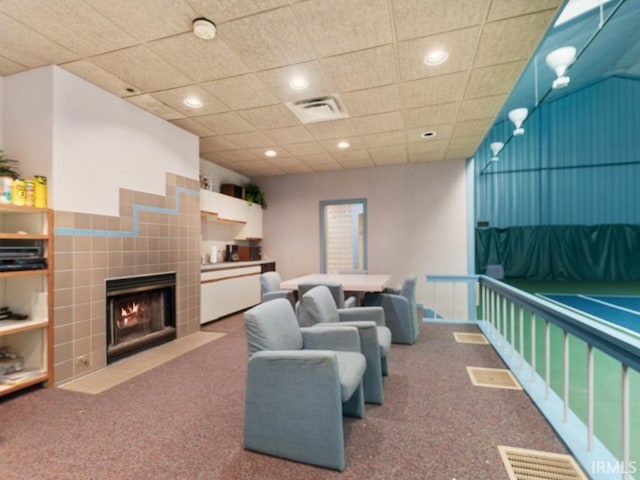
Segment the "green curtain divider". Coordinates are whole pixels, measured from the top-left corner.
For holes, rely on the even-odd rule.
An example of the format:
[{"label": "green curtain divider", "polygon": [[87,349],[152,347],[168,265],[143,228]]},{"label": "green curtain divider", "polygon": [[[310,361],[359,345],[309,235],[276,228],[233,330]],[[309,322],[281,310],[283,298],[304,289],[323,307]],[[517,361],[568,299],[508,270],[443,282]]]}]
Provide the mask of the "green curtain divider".
[{"label": "green curtain divider", "polygon": [[476,273],[485,273],[487,265],[498,264],[503,266],[505,277],[545,280],[616,281],[640,281],[640,225],[598,225],[592,226],[570,225],[555,225],[502,228],[476,228]]}]

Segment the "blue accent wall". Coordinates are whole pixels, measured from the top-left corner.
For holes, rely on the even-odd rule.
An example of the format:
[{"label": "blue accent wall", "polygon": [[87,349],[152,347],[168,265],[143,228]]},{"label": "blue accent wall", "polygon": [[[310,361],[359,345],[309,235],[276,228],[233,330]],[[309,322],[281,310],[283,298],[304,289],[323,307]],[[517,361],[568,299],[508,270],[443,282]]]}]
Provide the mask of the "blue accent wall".
[{"label": "blue accent wall", "polygon": [[491,154],[489,144],[494,141],[507,141],[513,128],[508,120],[499,122],[491,129],[475,155],[475,221],[488,221],[490,226],[501,228],[514,226],[561,225],[640,224],[640,80],[629,78],[614,77],[542,105],[533,111],[525,122],[525,135],[510,138],[500,154],[498,162],[490,162]]}]

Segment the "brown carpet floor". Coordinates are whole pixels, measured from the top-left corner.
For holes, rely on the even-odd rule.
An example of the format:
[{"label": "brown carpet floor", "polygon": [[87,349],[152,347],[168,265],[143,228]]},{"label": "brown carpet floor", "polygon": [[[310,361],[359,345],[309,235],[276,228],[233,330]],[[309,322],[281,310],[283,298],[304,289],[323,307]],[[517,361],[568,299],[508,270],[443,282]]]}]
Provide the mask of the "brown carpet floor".
[{"label": "brown carpet floor", "polygon": [[204,330],[226,332],[225,336],[95,396],[53,388],[36,388],[0,400],[0,479],[116,479],[193,480],[260,479],[325,479],[508,480],[497,446],[504,445],[566,454],[565,448],[524,392],[472,386],[465,366],[504,368],[491,346],[455,343],[453,331],[477,332],[476,327],[422,324],[418,343],[413,346],[393,345],[390,357],[390,374],[385,380],[385,405],[367,405],[365,419],[345,419],[346,470],[340,473],[242,450],[242,429],[247,350],[242,316],[238,314],[205,326]]}]

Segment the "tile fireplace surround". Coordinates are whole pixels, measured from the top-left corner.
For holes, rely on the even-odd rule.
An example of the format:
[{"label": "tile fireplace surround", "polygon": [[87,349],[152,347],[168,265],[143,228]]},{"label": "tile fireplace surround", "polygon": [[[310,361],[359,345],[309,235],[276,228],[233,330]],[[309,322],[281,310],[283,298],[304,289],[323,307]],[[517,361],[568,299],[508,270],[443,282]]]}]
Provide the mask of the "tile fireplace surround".
[{"label": "tile fireplace surround", "polygon": [[199,181],[167,173],[165,196],[120,189],[119,199],[120,217],[63,211],[55,211],[54,232],[54,383],[58,384],[77,378],[106,366],[106,328],[105,279],[109,278],[175,271],[177,275],[176,302],[176,325],[178,338],[199,331],[200,279],[200,228]]}]

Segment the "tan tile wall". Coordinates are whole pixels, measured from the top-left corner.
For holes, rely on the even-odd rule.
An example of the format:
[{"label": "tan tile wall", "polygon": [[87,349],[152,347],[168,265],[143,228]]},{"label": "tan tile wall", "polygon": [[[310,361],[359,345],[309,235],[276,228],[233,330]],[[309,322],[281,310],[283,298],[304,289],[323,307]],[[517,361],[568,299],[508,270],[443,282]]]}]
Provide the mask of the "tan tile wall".
[{"label": "tan tile wall", "polygon": [[[199,181],[167,174],[166,196],[162,196],[124,189],[120,190],[120,217],[61,211],[55,211],[54,240],[54,380],[57,385],[106,366],[105,278],[175,271],[177,275],[176,308],[177,336],[181,337],[199,331],[200,285],[200,230]],[[179,213],[138,212],[137,235],[130,235],[134,227],[134,205],[174,210],[177,191],[179,200]],[[87,234],[68,234],[61,229],[87,229]],[[187,189],[194,194],[181,193],[180,188]]]}]

